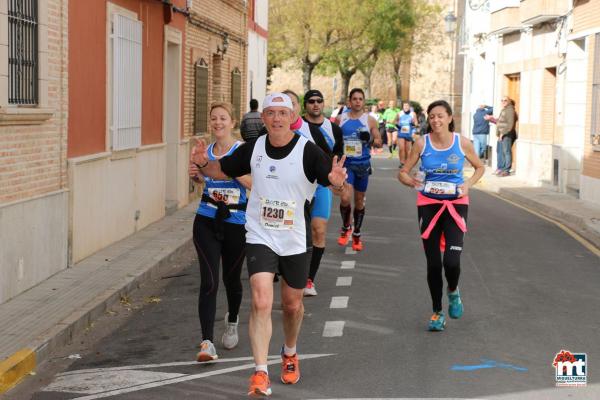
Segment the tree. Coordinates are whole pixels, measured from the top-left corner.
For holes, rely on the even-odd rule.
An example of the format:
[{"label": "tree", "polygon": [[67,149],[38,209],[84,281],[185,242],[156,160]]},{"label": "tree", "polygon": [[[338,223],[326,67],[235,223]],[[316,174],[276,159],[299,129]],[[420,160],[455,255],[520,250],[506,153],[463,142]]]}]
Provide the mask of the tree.
[{"label": "tree", "polygon": [[406,63],[410,63],[414,57],[426,53],[434,42],[440,40],[439,36],[430,28],[439,23],[442,9],[440,5],[436,4],[430,4],[426,2],[415,0],[411,9],[413,23],[407,35],[401,38],[399,45],[391,51],[388,52],[391,59],[394,72],[394,76],[396,92],[396,99],[400,98],[402,86],[402,66]]},{"label": "tree", "polygon": [[412,0],[355,0],[353,1],[345,1],[345,7],[339,8],[335,15],[334,22],[340,24],[336,30],[339,40],[328,48],[322,63],[323,68],[330,70],[335,69],[340,73],[342,80],[341,101],[347,96],[350,79],[360,69],[369,82],[370,75],[379,57],[382,52],[391,52],[404,42],[402,40],[412,28],[413,23]]},{"label": "tree", "polygon": [[335,32],[336,27],[331,22],[328,16],[336,7],[342,4],[341,0],[330,1],[314,0],[271,0],[269,6],[269,14],[270,22],[268,62],[273,66],[280,66],[285,60],[292,60],[299,64],[302,70],[304,91],[308,91],[311,87],[311,80],[313,71],[322,60],[327,48],[337,42],[338,38]]}]

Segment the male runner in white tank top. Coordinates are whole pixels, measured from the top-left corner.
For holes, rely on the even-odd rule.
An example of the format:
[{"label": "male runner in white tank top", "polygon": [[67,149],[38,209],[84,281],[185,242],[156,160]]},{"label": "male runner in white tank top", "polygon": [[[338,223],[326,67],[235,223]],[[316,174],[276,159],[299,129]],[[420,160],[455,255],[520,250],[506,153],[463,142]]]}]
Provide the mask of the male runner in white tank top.
[{"label": "male runner in white tank top", "polygon": [[305,204],[313,197],[317,183],[329,187],[338,195],[344,190],[346,171],[343,165],[345,157],[328,162],[328,158],[318,146],[290,130],[290,125],[296,118],[290,98],[282,93],[272,93],[264,99],[262,117],[269,134],[260,137],[255,141],[242,144],[232,154],[217,161],[208,161],[205,142],[199,142],[192,152],[192,159],[202,171],[203,175],[215,178],[235,177],[252,173],[252,188],[246,212],[246,255],[252,293],[252,301],[249,329],[250,340],[256,367],[251,379],[248,394],[252,396],[270,396],[271,390],[267,367],[267,359],[272,329],[271,314],[273,299],[273,277],[277,271],[282,275],[281,299],[283,310],[283,326],[285,341],[282,351],[282,383],[295,384],[300,378],[296,344],[303,316],[303,292],[308,276],[308,263],[306,259],[306,245]]}]

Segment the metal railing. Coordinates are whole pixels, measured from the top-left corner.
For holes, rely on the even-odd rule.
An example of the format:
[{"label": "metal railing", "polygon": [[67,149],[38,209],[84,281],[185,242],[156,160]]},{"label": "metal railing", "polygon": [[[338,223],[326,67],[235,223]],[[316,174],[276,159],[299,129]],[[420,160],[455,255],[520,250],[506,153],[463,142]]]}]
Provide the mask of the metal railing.
[{"label": "metal railing", "polygon": [[8,64],[9,70],[9,93],[8,98],[9,104],[22,105],[37,105],[39,100],[38,79],[38,0],[8,0],[9,50]]}]

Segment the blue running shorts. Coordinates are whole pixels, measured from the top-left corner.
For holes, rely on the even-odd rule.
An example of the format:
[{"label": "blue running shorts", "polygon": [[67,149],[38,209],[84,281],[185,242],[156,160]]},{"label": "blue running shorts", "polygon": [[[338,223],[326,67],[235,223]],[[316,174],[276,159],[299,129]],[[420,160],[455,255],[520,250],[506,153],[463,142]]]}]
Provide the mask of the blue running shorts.
[{"label": "blue running shorts", "polygon": [[322,218],[326,220],[329,220],[331,214],[332,200],[332,194],[331,190],[324,186],[318,185],[315,194],[313,202],[313,206],[311,212],[311,218],[316,218],[314,217]]},{"label": "blue running shorts", "polygon": [[348,179],[347,177],[347,182],[354,187],[354,190],[361,192],[365,192],[367,191],[369,176],[371,173],[371,168],[370,163],[366,164],[350,164],[346,164]]}]

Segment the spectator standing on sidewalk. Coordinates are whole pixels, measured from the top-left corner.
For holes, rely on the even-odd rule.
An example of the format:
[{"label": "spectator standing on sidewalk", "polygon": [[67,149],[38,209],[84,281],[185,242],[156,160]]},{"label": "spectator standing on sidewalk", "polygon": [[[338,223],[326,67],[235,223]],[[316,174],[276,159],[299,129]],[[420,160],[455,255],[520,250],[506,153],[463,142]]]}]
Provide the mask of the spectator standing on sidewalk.
[{"label": "spectator standing on sidewalk", "polygon": [[260,134],[264,127],[263,120],[262,122],[261,114],[258,110],[258,101],[255,99],[251,99],[250,103],[250,107],[251,111],[245,114],[242,119],[240,126],[240,132],[242,137],[244,141],[255,140]]},{"label": "spectator standing on sidewalk", "polygon": [[473,130],[472,130],[474,150],[480,159],[484,158],[486,148],[488,144],[490,127],[489,126],[489,120],[484,117],[493,115],[493,107],[482,104],[478,107],[473,116]]},{"label": "spectator standing on sidewalk", "polygon": [[[247,202],[246,191],[251,185],[251,177],[247,175],[234,179],[227,178],[215,179],[203,176],[200,168],[190,160],[189,175],[197,183],[204,181],[204,188],[193,226],[193,242],[197,251],[201,278],[198,306],[198,310],[203,340],[196,360],[200,362],[211,361],[218,358],[213,339],[219,277],[219,266],[222,265],[222,277],[227,296],[228,312],[225,316],[225,331],[221,340],[223,347],[227,349],[233,349],[238,344],[238,315],[242,298],[241,270],[245,253],[245,240],[246,206]],[[232,131],[235,124],[232,105],[228,103],[213,103],[210,112],[210,127],[216,141],[209,145],[207,151],[210,160],[217,160],[234,152],[243,143],[233,138]]]},{"label": "spectator standing on sidewalk", "polygon": [[516,129],[517,115],[515,109],[515,102],[507,96],[504,96],[501,101],[503,107],[497,119],[495,119],[491,116],[486,119],[496,123],[497,127],[497,133],[496,133],[498,141],[497,153],[498,159],[498,167],[496,173],[499,176],[509,176],[512,163],[512,146],[517,137]]}]

